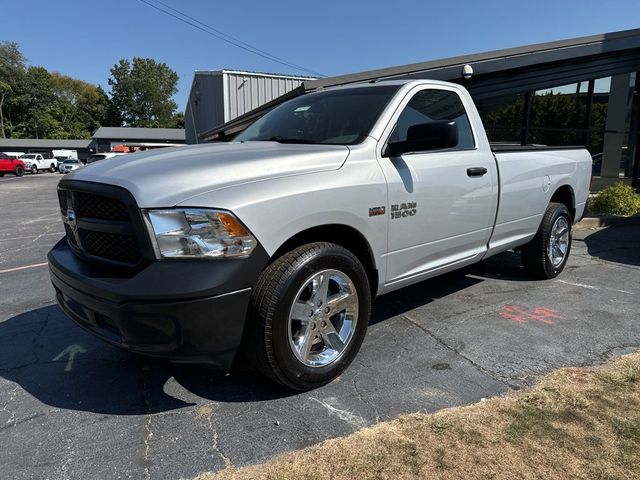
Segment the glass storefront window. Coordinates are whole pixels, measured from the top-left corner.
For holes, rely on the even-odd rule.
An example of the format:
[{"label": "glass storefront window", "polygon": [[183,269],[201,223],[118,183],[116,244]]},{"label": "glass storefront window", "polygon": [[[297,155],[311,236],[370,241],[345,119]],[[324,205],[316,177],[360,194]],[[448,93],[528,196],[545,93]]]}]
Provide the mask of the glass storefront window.
[{"label": "glass storefront window", "polygon": [[531,98],[531,103],[529,115],[529,126],[527,140],[527,144],[557,146],[580,145],[584,143],[585,122],[588,105],[588,81],[574,84],[560,86],[534,92]]},{"label": "glass storefront window", "polygon": [[640,95],[636,88],[639,83],[635,72],[532,91],[480,100],[476,103],[491,143],[519,144],[523,142],[530,145],[553,146],[586,146],[593,158],[593,175],[614,178],[631,177],[633,172],[640,117]]},{"label": "glass storefront window", "polygon": [[524,94],[516,94],[491,98],[475,102],[478,109],[490,142],[495,143],[515,144],[519,145],[521,141],[524,104]]}]

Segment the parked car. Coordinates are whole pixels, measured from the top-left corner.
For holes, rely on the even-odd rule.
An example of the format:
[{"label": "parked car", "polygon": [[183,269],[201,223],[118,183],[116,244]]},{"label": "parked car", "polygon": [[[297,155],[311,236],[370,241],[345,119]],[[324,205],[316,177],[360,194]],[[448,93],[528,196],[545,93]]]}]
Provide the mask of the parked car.
[{"label": "parked car", "polygon": [[60,164],[59,168],[59,172],[60,174],[64,174],[69,173],[83,166],[83,164],[78,160],[66,160]]},{"label": "parked car", "polygon": [[21,160],[15,157],[2,152],[0,152],[0,177],[3,177],[7,173],[11,173],[18,177],[23,176],[25,169],[25,163]]},{"label": "parked car", "polygon": [[126,153],[107,152],[105,153],[101,153],[93,154],[88,158],[86,163],[89,164],[98,161],[123,155],[126,155]]},{"label": "parked car", "polygon": [[177,150],[131,154],[79,170],[60,181],[58,193],[67,236],[50,250],[48,260],[57,300],[69,318],[107,342],[138,353],[228,369],[241,345],[257,371],[289,388],[306,391],[331,381],[349,365],[361,347],[369,321],[372,298],[515,248],[520,251],[525,271],[536,278],[551,279],[564,269],[571,249],[571,226],[582,218],[590,184],[591,156],[584,150],[490,145],[471,97],[461,85],[426,80],[394,81],[326,89],[291,99],[272,109],[230,143],[193,145]]},{"label": "parked car", "polygon": [[36,175],[38,172],[47,170],[52,173],[55,172],[58,167],[58,160],[54,158],[44,158],[42,154],[24,154],[19,158],[24,161],[27,170]]}]

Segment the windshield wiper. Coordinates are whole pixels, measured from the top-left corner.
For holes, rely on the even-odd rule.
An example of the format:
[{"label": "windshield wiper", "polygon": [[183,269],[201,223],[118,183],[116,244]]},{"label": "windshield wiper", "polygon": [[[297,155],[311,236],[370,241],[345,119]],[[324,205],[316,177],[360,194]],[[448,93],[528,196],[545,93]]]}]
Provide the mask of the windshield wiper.
[{"label": "windshield wiper", "polygon": [[311,140],[299,138],[287,138],[280,136],[274,136],[270,138],[269,137],[268,141],[274,141],[279,143],[298,144],[315,144],[318,142]]}]

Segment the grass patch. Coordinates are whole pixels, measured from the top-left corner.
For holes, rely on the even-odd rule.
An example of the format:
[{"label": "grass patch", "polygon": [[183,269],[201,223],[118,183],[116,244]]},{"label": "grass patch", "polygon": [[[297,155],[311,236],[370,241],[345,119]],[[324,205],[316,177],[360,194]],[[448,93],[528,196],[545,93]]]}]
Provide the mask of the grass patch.
[{"label": "grass patch", "polygon": [[200,475],[197,480],[248,480],[383,479],[604,479],[640,479],[640,352],[620,358],[601,367],[561,369],[542,378],[535,387],[466,407],[448,409],[432,414],[412,414],[359,431],[347,437],[330,440],[316,446],[278,456],[263,464],[245,468],[232,467],[218,473]]}]

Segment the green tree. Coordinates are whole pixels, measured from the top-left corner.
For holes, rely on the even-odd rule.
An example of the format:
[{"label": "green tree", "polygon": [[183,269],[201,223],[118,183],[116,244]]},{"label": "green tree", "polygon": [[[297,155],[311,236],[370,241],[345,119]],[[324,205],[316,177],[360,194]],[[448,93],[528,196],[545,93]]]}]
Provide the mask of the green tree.
[{"label": "green tree", "polygon": [[171,98],[177,91],[178,74],[164,63],[159,63],[152,59],[134,57],[131,64],[127,59],[123,59],[111,69],[111,76],[109,80],[112,102],[120,114],[124,124],[133,127],[170,127],[176,124],[176,116],[177,105]]},{"label": "green tree", "polygon": [[43,67],[30,66],[27,70],[23,80],[16,87],[12,101],[12,116],[13,123],[12,136],[20,138],[64,138],[64,132],[60,119],[64,114],[58,104],[54,88],[54,81],[51,74]]},{"label": "green tree", "polygon": [[89,138],[101,126],[110,123],[118,123],[112,117],[113,109],[110,100],[102,88],[61,74],[52,73],[52,81],[55,98],[56,119],[61,123],[64,138]]},{"label": "green tree", "polygon": [[119,125],[117,116],[109,98],[101,87],[57,73],[51,73],[42,67],[29,67],[20,82],[16,85],[11,98],[12,126],[10,134],[14,137],[67,139],[72,138],[90,138],[98,127],[108,124]]},{"label": "green tree", "polygon": [[8,101],[22,80],[26,70],[26,62],[25,58],[19,49],[18,44],[14,42],[0,41],[0,132],[3,138],[7,137],[5,126],[6,113],[8,109]]},{"label": "green tree", "polygon": [[185,126],[185,117],[183,112],[178,112],[173,115],[172,120],[172,124],[171,124],[166,128],[176,128],[183,129]]},{"label": "green tree", "polygon": [[120,113],[115,106],[112,101],[102,87],[98,86],[96,90],[97,94],[99,98],[98,103],[105,105],[104,117],[100,118],[100,126],[118,127],[123,125],[122,117]]}]

